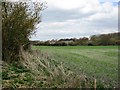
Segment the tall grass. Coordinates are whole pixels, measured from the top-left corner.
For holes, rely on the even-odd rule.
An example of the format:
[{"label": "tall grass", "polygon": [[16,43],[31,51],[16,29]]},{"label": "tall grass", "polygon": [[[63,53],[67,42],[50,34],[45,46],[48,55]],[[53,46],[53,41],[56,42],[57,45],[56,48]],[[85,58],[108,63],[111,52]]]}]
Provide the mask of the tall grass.
[{"label": "tall grass", "polygon": [[70,87],[73,88],[84,87],[88,88],[89,87],[93,87],[93,82],[87,81],[87,80],[86,76],[81,74],[82,75],[77,75],[77,74],[69,70],[69,69],[70,68],[64,67],[64,63],[63,62],[59,62],[55,60],[54,60],[50,54],[46,52],[44,54],[42,51],[38,50],[34,50],[31,54],[27,52],[26,52],[21,49],[21,53],[23,57],[24,61],[21,62],[25,67],[31,70],[32,70],[32,71],[35,75],[35,81],[36,83],[38,88],[41,83],[36,82],[42,82],[42,83],[42,87],[51,87],[66,88]]},{"label": "tall grass", "polygon": [[[96,87],[94,81],[94,79],[89,79],[84,75],[83,74],[79,75],[69,69],[70,68],[64,67],[64,62],[59,62],[55,60],[54,59],[50,54],[46,52],[44,53],[39,50],[34,50],[30,53],[21,49],[21,55],[22,57],[20,63],[19,61],[19,66],[20,64],[22,68],[22,72],[20,69],[21,69],[20,67],[6,64],[3,69],[3,72],[5,76],[9,78],[6,79],[5,77],[3,80],[3,87],[13,87],[18,88],[33,87],[54,88],[81,88],[86,87],[84,88]],[[6,69],[9,74],[10,75],[6,74]],[[6,66],[9,69],[8,71],[6,68]],[[12,80],[11,78],[12,76]],[[13,69],[10,69],[11,68]],[[18,72],[20,73],[17,73]]]}]

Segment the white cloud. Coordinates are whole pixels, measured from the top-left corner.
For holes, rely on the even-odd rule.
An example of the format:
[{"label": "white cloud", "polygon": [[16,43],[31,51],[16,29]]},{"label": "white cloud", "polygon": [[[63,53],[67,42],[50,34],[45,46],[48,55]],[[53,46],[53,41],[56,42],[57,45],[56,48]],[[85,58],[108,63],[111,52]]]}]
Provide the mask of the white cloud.
[{"label": "white cloud", "polygon": [[[45,18],[49,19],[44,22],[44,21],[38,25],[38,26],[40,30],[37,31],[36,36],[33,36],[32,39],[43,39],[41,40],[48,39],[59,38],[72,37],[89,36],[95,34],[106,33],[115,32],[119,29],[117,28],[118,22],[118,6],[113,6],[112,2],[118,2],[118,0],[40,0],[42,2],[46,1],[47,2],[48,10],[49,12],[46,12],[46,16],[47,15]],[[60,11],[58,10],[63,11],[63,13],[61,17],[59,14],[56,14]],[[66,13],[63,17],[64,12],[74,12],[72,13],[68,13],[66,16]],[[51,11],[53,10],[57,11],[52,13],[54,14],[50,14],[50,11]],[[54,19],[54,21],[49,21],[50,18]],[[104,2],[103,4],[100,4],[99,1]],[[67,18],[71,16],[75,17],[73,18]],[[39,0],[33,0],[31,1],[36,1],[38,2]],[[59,18],[63,20],[60,21],[58,20]],[[73,13],[76,12],[75,14]],[[52,15],[54,16],[51,16]]]},{"label": "white cloud", "polygon": [[48,3],[48,7],[50,8],[54,8],[52,7],[66,10],[77,9],[75,8],[79,9],[84,7],[85,6],[87,5],[85,4],[90,4],[94,5],[99,3],[98,0],[42,0],[45,1]]},{"label": "white cloud", "polygon": [[[97,23],[95,24],[100,25],[98,24],[103,23],[104,26],[107,25],[106,27],[108,27],[108,28],[112,26],[108,25],[111,23],[113,27],[116,27],[115,24],[117,25],[118,24],[117,19],[118,21],[118,10],[117,6],[113,6],[110,2],[106,2],[106,3],[100,5],[100,4],[94,8],[98,7],[97,8],[95,11],[97,12],[93,13],[95,14],[89,15],[86,17],[82,16],[84,17],[77,19],[79,18],[75,19],[69,19],[65,21],[65,20],[62,22],[57,21],[55,22],[43,22],[43,26],[42,24],[43,27],[55,28],[59,27],[57,28],[62,28],[68,26],[75,27],[77,25],[79,25],[79,29],[81,24],[81,26],[87,25],[85,26],[89,25],[87,26],[91,25],[93,25],[95,26],[93,27],[99,28],[99,27],[93,24]],[[91,12],[91,9],[88,9],[89,12]],[[85,11],[85,9],[81,9],[81,10]],[[89,7],[89,5],[87,6],[84,8]]]},{"label": "white cloud", "polygon": [[[94,13],[89,15],[86,17],[82,16],[84,17],[80,18],[82,17],[74,19],[69,19],[62,21],[61,22],[56,20],[57,21],[50,22],[52,21],[42,22],[40,25],[40,31],[38,31],[36,37],[34,35],[33,39],[37,38],[38,40],[38,38],[42,40],[55,39],[75,37],[80,38],[78,37],[85,36],[89,36],[95,34],[101,34],[106,33],[117,32],[118,30],[117,26],[118,24],[118,10],[117,6],[113,6],[110,2],[106,2],[106,3],[100,5],[99,3],[98,6],[95,7],[95,11],[92,7],[94,6],[88,4],[88,5],[80,9],[81,11],[83,10],[82,14],[83,13],[85,13],[90,12],[88,13],[94,12]],[[64,10],[65,8],[67,12],[67,10],[65,7]],[[57,19],[57,17],[54,18]],[[78,10],[77,8],[76,10]],[[90,9],[87,9],[88,8]]]},{"label": "white cloud", "polygon": [[[117,25],[118,15],[118,7],[116,6],[111,6],[113,5],[109,2],[107,2],[102,5],[100,7],[97,12],[90,16],[86,18],[88,20],[96,23],[97,21],[98,23],[103,21],[106,22],[111,22],[116,23]],[[115,21],[116,22],[114,22],[114,21]]]},{"label": "white cloud", "polygon": [[[102,22],[106,22],[102,24],[104,25],[102,26],[100,26],[101,23],[98,19],[98,21],[96,24],[94,20],[89,20],[89,18],[75,19],[71,19],[61,22],[43,22],[40,24],[40,28],[38,29],[40,29],[37,33],[37,37],[35,38],[39,38],[44,40],[53,39],[72,37],[76,37],[78,38],[82,36],[89,36],[95,34],[100,34],[113,32],[117,32],[117,27],[113,24],[117,22],[112,22],[113,26],[111,26],[109,25],[109,21],[104,19],[103,20],[101,16],[101,18]],[[110,20],[112,20],[111,17]]]}]

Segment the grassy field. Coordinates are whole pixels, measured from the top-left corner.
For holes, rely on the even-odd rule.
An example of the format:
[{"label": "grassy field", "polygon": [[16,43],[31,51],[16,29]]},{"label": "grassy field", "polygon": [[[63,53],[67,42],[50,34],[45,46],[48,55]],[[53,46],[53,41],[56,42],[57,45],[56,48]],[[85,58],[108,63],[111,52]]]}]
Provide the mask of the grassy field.
[{"label": "grassy field", "polygon": [[97,85],[101,85],[101,83],[105,85],[105,87],[117,87],[118,73],[118,47],[116,46],[33,46],[34,49],[38,49],[42,51],[43,52],[47,52],[53,59],[64,62],[64,66],[65,65],[78,74],[80,74],[82,73],[88,77],[96,78],[97,82]]}]

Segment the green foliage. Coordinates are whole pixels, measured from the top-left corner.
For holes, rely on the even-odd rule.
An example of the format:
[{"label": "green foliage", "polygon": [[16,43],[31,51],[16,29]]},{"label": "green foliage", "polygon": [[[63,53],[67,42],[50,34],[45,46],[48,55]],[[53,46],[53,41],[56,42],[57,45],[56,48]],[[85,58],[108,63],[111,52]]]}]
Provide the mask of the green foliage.
[{"label": "green foliage", "polygon": [[2,77],[3,81],[2,79],[2,84],[4,88],[10,88],[8,87],[16,88],[20,86],[26,87],[30,87],[30,84],[31,86],[34,80],[34,78],[30,70],[26,68],[19,62],[19,64],[15,63],[16,62],[10,63],[3,62],[2,75]]},{"label": "green foliage", "polygon": [[19,59],[19,55],[20,47],[23,46],[27,45],[29,42],[29,41],[28,37],[35,32],[35,26],[41,21],[40,18],[40,14],[43,7],[43,3],[31,3],[13,2],[15,3],[9,2],[2,2],[2,40],[3,38],[2,42],[3,42],[2,44],[4,53],[3,51],[3,60],[9,60],[7,61],[17,60]]},{"label": "green foliage", "polygon": [[90,42],[91,41],[93,45],[119,45],[118,40],[119,42],[119,37],[118,37],[120,34],[120,32],[116,33],[112,33],[106,34],[95,35],[91,36]]},{"label": "green foliage", "polygon": [[118,47],[116,46],[66,46],[62,47],[56,46],[57,47],[47,46],[37,46],[33,48],[40,49],[42,51],[51,53],[55,59],[56,60],[60,61],[64,61],[65,66],[67,67],[74,72],[78,74],[85,73],[83,74],[87,76],[87,78],[96,78],[97,82],[97,87],[111,88],[116,87],[117,87],[118,79]]}]

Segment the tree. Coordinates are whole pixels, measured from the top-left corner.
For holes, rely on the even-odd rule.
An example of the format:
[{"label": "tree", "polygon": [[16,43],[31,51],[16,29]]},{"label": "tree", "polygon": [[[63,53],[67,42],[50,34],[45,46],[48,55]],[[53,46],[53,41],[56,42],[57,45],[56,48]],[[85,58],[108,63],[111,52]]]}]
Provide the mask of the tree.
[{"label": "tree", "polygon": [[99,44],[102,45],[109,45],[110,43],[110,37],[107,35],[105,34],[104,34],[100,35],[99,39],[100,37]]},{"label": "tree", "polygon": [[92,45],[98,45],[99,43],[99,35],[92,35],[90,39]]},{"label": "tree", "polygon": [[27,39],[31,36],[30,35],[35,33],[36,25],[41,22],[41,11],[43,10],[44,6],[44,4],[42,3],[33,3],[27,2],[29,3],[23,2],[13,2],[15,3],[9,2],[3,2],[2,5],[2,40],[3,44],[2,42],[3,50],[2,59],[5,60],[9,61],[14,60],[18,60],[20,56],[19,54],[20,52],[20,47],[23,46],[28,45],[29,41],[29,39]]}]

